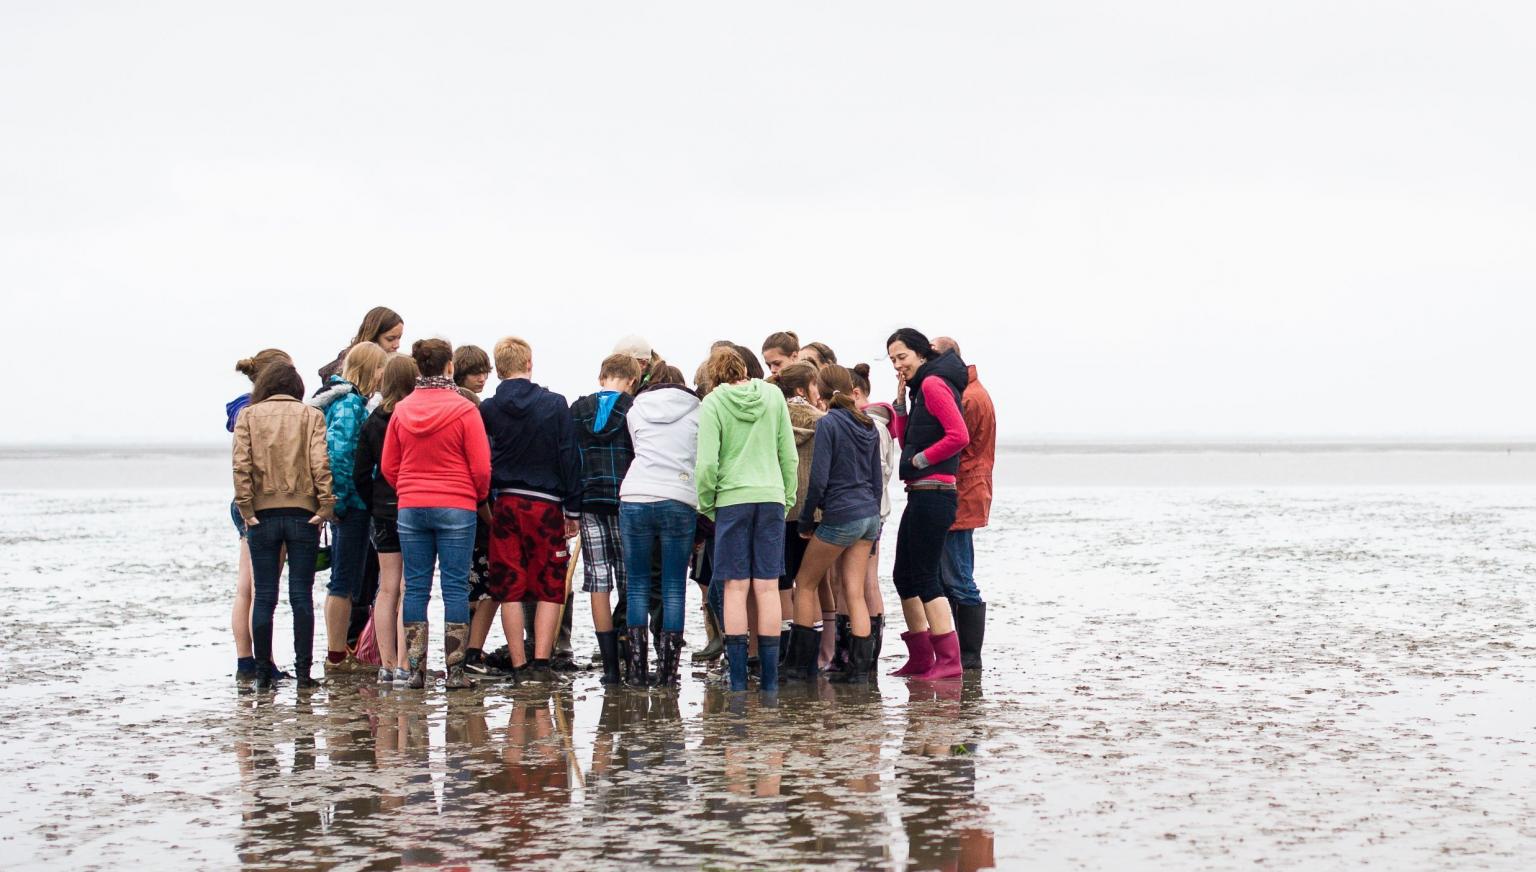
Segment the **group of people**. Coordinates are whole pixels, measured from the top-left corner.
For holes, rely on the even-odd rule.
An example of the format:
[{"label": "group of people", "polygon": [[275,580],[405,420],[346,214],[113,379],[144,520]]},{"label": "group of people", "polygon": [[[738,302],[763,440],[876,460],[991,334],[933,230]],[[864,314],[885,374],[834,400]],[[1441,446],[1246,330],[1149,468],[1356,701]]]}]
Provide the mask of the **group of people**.
[{"label": "group of people", "polygon": [[[579,549],[605,684],[677,685],[688,578],[701,584],[709,643],[694,660],[725,658],[730,689],[775,691],[781,679],[868,682],[879,660],[885,620],[877,563],[894,473],[908,494],[896,536],[893,577],[905,621],[906,662],[893,675],[929,680],[954,678],[980,665],[986,607],[974,582],[972,530],[987,525],[995,433],[992,402],[953,340],[903,327],[885,343],[899,386],[893,404],[872,401],[868,366],[841,367],[832,348],[781,331],[766,338],[758,355],[731,341],[715,342],[692,384],[639,336],[624,337],[598,366],[596,391],[573,401],[533,381],[533,348],[515,335],[498,340],[491,353],[432,337],[401,352],[404,321],[381,306],[368,312],[348,348],[320,370],[321,386],[310,396],[289,354],[270,348],[236,364],[253,388],[226,406],[228,429],[234,434],[232,519],[242,538],[241,579],[232,615],[238,678],[265,688],[284,678],[311,687],[314,575],[327,564],[326,674],[374,671],[378,681],[427,687],[428,603],[436,576],[444,609],[445,688],[468,688],[479,677],[501,672],[515,680],[551,680],[563,626],[569,632],[573,562]],[[273,620],[284,561],[294,625],[294,669],[279,671],[273,657]],[[485,652],[497,615],[508,644],[504,652]],[[380,665],[362,664],[356,647],[369,636]],[[480,399],[493,366],[500,381],[490,396]]]}]

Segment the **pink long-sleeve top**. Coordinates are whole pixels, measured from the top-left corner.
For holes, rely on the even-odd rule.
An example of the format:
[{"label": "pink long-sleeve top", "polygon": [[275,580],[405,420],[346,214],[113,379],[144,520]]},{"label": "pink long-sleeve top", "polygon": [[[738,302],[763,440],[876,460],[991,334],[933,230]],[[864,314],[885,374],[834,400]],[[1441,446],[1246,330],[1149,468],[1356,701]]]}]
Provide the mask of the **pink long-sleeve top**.
[{"label": "pink long-sleeve top", "polygon": [[[922,381],[921,389],[925,406],[944,430],[945,436],[922,451],[929,464],[936,464],[961,452],[969,442],[969,433],[959,404],[943,379],[936,376],[929,376]],[[898,414],[893,417],[891,430],[902,446],[906,446],[906,426],[909,415]],[[912,479],[907,483],[928,482],[956,483],[956,476],[952,474],[934,473]]]}]

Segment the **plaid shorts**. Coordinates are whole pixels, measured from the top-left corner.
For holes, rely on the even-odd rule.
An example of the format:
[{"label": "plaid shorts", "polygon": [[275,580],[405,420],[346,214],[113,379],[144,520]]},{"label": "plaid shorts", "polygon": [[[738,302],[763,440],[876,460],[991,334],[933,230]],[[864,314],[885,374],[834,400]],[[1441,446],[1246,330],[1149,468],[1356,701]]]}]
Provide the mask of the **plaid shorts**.
[{"label": "plaid shorts", "polygon": [[589,593],[608,593],[626,583],[618,516],[587,513],[583,513],[580,519],[581,541],[581,559],[584,577],[583,591]]}]

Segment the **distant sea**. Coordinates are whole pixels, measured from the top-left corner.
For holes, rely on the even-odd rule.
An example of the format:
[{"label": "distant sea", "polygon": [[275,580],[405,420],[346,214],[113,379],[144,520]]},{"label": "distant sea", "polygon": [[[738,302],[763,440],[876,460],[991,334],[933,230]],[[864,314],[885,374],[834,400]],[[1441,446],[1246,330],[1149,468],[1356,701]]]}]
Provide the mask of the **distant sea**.
[{"label": "distant sea", "polygon": [[[1408,442],[1165,442],[1161,443],[1055,442],[1009,444],[999,448],[995,478],[997,487],[1222,487],[1536,485],[1536,443]],[[0,447],[0,489],[222,488],[229,486],[229,449],[222,445],[38,446]]]}]

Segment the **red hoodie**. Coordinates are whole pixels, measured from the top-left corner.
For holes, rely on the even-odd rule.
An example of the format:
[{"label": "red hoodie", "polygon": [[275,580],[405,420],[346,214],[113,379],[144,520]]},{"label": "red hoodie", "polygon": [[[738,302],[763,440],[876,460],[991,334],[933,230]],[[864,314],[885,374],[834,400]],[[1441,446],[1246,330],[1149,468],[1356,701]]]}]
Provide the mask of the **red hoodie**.
[{"label": "red hoodie", "polygon": [[380,462],[381,475],[397,490],[400,508],[455,508],[473,511],[490,491],[490,453],[488,439],[476,408],[454,390],[422,387],[405,397],[396,405],[387,429]]}]

